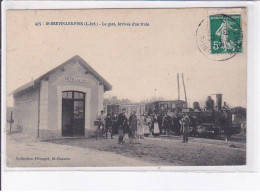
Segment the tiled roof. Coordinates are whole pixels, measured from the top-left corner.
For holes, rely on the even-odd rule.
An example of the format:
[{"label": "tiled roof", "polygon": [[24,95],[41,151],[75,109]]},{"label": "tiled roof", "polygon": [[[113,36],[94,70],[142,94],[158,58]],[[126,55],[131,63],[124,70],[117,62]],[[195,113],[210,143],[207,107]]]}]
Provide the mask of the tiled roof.
[{"label": "tiled roof", "polygon": [[73,57],[55,68],[44,74],[35,80],[28,83],[18,88],[11,93],[12,94],[16,94],[18,93],[26,90],[33,87],[42,80],[46,78],[51,74],[58,70],[63,68],[64,66],[68,64],[76,61],[84,68],[90,73],[98,80],[99,80],[101,84],[104,84],[104,87],[105,91],[108,91],[112,89],[112,85],[111,85],[99,74],[85,61],[79,56],[77,55]]}]

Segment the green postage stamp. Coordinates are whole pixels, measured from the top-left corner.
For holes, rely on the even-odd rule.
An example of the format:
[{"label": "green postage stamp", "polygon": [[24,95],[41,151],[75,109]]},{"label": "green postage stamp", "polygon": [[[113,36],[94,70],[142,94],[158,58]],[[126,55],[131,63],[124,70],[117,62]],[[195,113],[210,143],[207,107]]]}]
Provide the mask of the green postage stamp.
[{"label": "green postage stamp", "polygon": [[211,54],[230,53],[237,53],[242,52],[242,41],[241,20],[241,16],[240,14],[232,15],[226,15],[223,14],[219,15],[212,15],[209,17],[210,25],[210,38]]}]

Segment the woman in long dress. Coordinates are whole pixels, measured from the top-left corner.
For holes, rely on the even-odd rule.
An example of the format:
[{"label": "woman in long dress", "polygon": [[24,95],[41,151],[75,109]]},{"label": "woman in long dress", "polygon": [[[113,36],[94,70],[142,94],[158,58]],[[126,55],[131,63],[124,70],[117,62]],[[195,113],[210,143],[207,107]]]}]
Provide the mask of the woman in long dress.
[{"label": "woman in long dress", "polygon": [[152,135],[155,136],[159,136],[160,134],[159,126],[157,117],[155,114],[153,125],[153,130]]},{"label": "woman in long dress", "polygon": [[150,134],[150,128],[151,118],[148,116],[145,121],[143,126],[144,132],[144,136],[149,136]]},{"label": "woman in long dress", "polygon": [[142,116],[140,116],[138,117],[137,132],[137,137],[143,139],[144,133],[144,120]]}]

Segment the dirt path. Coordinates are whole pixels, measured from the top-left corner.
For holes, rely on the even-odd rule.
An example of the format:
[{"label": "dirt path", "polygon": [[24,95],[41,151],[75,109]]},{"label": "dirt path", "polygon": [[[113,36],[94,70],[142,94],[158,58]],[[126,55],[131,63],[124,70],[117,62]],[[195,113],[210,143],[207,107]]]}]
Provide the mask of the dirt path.
[{"label": "dirt path", "polygon": [[[143,139],[135,139],[133,144],[128,144],[129,139],[126,139],[126,144],[120,145],[117,144],[117,137],[114,139],[103,139],[99,140],[91,139],[65,139],[46,142],[38,142],[32,139],[21,138],[20,134],[12,134],[7,136],[7,154],[8,158],[7,162],[8,166],[32,167],[43,166],[56,167],[60,166],[69,167],[93,167],[97,166],[101,167],[129,166],[176,166],[180,165],[185,166],[190,165],[194,166],[223,165],[241,165],[246,164],[246,147],[244,142],[228,142],[220,140],[205,139],[199,138],[190,138],[188,144],[181,142],[181,137],[160,137],[158,138],[150,137]],[[30,158],[27,160],[21,160],[21,157]],[[47,161],[41,158],[49,158]]]},{"label": "dirt path", "polygon": [[12,136],[7,136],[7,166],[10,167],[97,167],[95,166],[103,167],[107,166],[111,167],[130,166],[156,166],[153,163],[135,159],[131,158],[118,154],[101,151],[96,150],[84,147],[77,147],[69,145],[63,145],[55,144],[48,142],[39,142],[31,139],[21,138],[16,134],[12,134]]}]

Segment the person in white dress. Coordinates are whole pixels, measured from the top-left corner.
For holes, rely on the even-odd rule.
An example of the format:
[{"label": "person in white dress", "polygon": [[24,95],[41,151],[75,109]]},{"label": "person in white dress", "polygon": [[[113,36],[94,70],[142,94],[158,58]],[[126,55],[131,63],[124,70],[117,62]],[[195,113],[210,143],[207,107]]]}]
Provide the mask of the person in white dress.
[{"label": "person in white dress", "polygon": [[138,117],[137,128],[137,138],[139,138],[143,139],[144,133],[144,118],[141,116]]},{"label": "person in white dress", "polygon": [[157,118],[157,117],[155,114],[153,125],[153,130],[152,135],[155,136],[159,136],[160,134],[159,126]]}]

